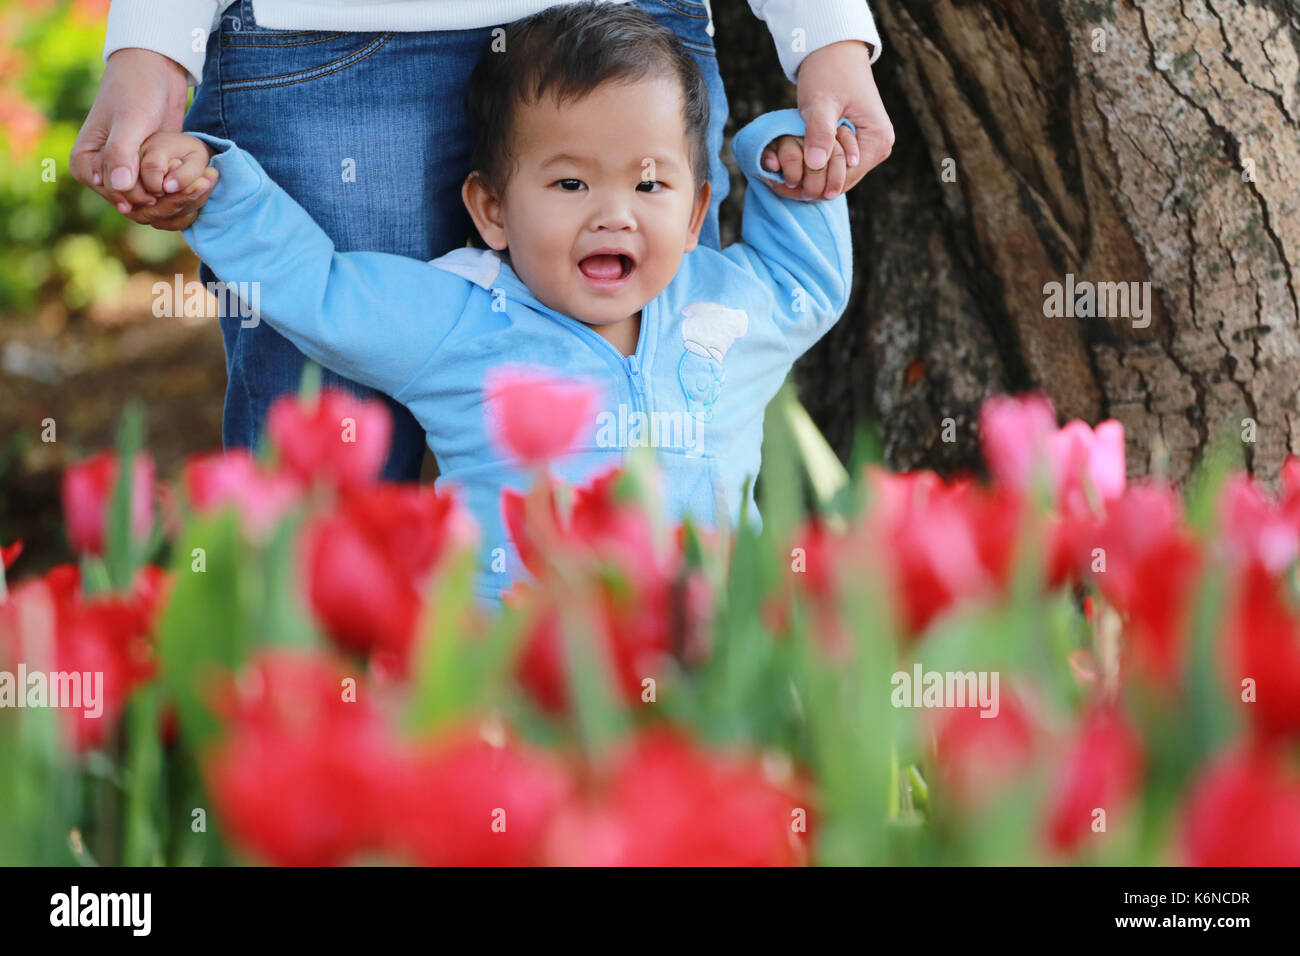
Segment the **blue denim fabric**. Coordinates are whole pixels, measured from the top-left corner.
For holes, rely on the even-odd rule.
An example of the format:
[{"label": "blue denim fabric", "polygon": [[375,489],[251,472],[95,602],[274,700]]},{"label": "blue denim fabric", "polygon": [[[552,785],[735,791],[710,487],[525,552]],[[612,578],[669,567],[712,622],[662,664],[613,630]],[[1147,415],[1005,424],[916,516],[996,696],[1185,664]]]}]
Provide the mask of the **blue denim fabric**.
[{"label": "blue denim fabric", "polygon": [[[379,251],[430,260],[464,245],[473,228],[459,196],[474,138],[463,107],[466,84],[479,57],[490,43],[491,29],[439,32],[347,32],[270,30],[255,24],[251,0],[236,0],[225,12],[220,29],[209,36],[203,80],[185,119],[184,129],[231,139],[254,156],[272,178],[309,213],[341,251]],[[256,448],[272,400],[299,387],[306,358],[270,325],[233,315],[220,317],[228,377],[223,417],[223,445]],[[703,68],[711,96],[710,152],[713,201],[700,240],[718,248],[717,206],[730,185],[720,154],[727,109],[704,4],[686,0],[638,0],[638,5],[679,35]],[[382,476],[395,481],[418,481],[426,435],[409,411],[388,397],[324,369],[322,384],[385,400],[394,417],[393,445]],[[206,284],[218,278],[203,264],[199,276]]]}]

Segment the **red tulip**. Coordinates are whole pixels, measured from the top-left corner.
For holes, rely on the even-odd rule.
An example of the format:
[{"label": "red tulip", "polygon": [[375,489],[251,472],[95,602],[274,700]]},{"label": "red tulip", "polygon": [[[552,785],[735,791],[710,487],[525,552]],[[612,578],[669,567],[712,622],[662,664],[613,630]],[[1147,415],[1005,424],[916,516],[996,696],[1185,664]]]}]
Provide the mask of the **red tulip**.
[{"label": "red tulip", "polygon": [[302,538],[303,571],[310,605],[320,626],[340,647],[363,652],[377,651],[395,660],[399,670],[404,669],[414,640],[428,581],[447,552],[471,546],[476,533],[469,517],[453,494],[415,485],[379,484],[344,497],[334,510],[312,520]]},{"label": "red tulip", "polygon": [[[117,457],[115,452],[105,451],[66,468],[62,489],[65,523],[70,543],[75,552],[103,555],[108,514],[117,479]],[[152,528],[152,510],[155,476],[153,461],[146,453],[136,456],[133,468],[130,508],[132,537],[138,541],[147,540]]]},{"label": "red tulip", "polygon": [[1015,695],[1002,691],[996,716],[984,716],[980,708],[972,706],[947,708],[930,712],[934,735],[937,765],[944,784],[944,793],[956,807],[969,812],[985,807],[1000,788],[1005,786],[1030,765],[1035,748],[1036,726],[1031,714]]},{"label": "red tulip", "polygon": [[1291,609],[1286,595],[1287,583],[1274,577],[1259,564],[1249,564],[1239,575],[1229,614],[1227,642],[1228,683],[1232,694],[1239,697],[1243,690],[1241,682],[1248,678],[1254,681],[1255,700],[1242,703],[1258,737],[1264,740],[1275,740],[1300,735],[1300,617]]},{"label": "red tulip", "polygon": [[985,490],[964,481],[946,484],[931,472],[895,475],[868,468],[877,498],[863,526],[858,531],[859,547],[882,552],[883,571],[893,580],[905,632],[911,638],[922,634],[936,617],[960,603],[995,596],[1005,590],[1014,557],[1021,513],[1016,497],[1001,489]]},{"label": "red tulip", "polygon": [[[662,658],[671,651],[671,620],[664,609],[641,610],[633,600],[621,598],[607,590],[594,599],[589,616],[594,622],[596,638],[613,673],[613,677],[621,699],[631,703],[639,701],[644,689],[643,680],[662,676]],[[544,709],[553,713],[565,712],[569,704],[568,667],[560,612],[554,605],[523,586],[518,587],[508,600],[519,606],[529,599],[538,601],[540,607],[515,670],[519,682]]]},{"label": "red tulip", "polygon": [[282,651],[266,652],[249,664],[240,678],[219,688],[215,707],[226,720],[225,737],[204,763],[205,778],[224,826],[237,842],[274,865],[334,865],[344,863],[360,853],[382,849],[395,781],[400,775],[400,755],[365,685],[357,686],[355,700],[344,700],[344,678],[350,676],[325,659]]},{"label": "red tulip", "polygon": [[391,843],[397,850],[410,853],[421,865],[448,866],[496,866],[538,864],[546,829],[559,807],[570,799],[572,785],[562,765],[550,756],[517,743],[492,744],[472,731],[460,730],[417,747],[404,763],[404,770],[385,814],[391,822]]},{"label": "red tulip", "polygon": [[[140,570],[130,593],[84,596],[80,590],[78,569],[73,565],[61,565],[40,578],[19,583],[0,609],[0,663],[25,664],[29,671],[79,673],[82,706],[61,707],[60,712],[73,750],[84,751],[106,744],[132,691],[154,675],[152,637],[168,585],[163,570],[150,565]],[[85,681],[85,674],[91,674],[89,686]]]},{"label": "red tulip", "polygon": [[386,405],[378,399],[361,399],[338,389],[323,389],[315,402],[304,402],[293,396],[282,396],[271,405],[267,421],[267,432],[285,470],[306,485],[322,481],[344,490],[355,489],[376,481],[389,451],[392,426],[391,415]]},{"label": "red tulip", "polygon": [[1073,543],[1078,567],[1085,568],[1124,621],[1127,644],[1140,673],[1168,689],[1178,684],[1185,659],[1186,639],[1201,562],[1198,544],[1184,524],[1180,499],[1173,489],[1160,483],[1130,487],[1122,497],[1111,504],[1105,518],[1079,534]]},{"label": "red tulip", "polygon": [[17,540],[7,546],[0,546],[0,569],[6,570],[12,566],[20,555],[24,545],[22,540]]},{"label": "red tulip", "polygon": [[644,733],[614,761],[605,784],[585,804],[565,810],[555,822],[548,843],[548,860],[558,865],[603,866],[764,866],[804,864],[809,856],[808,835],[801,826],[812,814],[807,791],[799,778],[778,782],[771,781],[758,760],[742,755],[710,753],[675,731],[658,730]]},{"label": "red tulip", "polygon": [[1110,828],[1127,808],[1138,786],[1143,764],[1143,756],[1138,738],[1121,713],[1113,706],[1095,703],[1083,717],[1067,750],[1062,770],[1049,803],[1047,819],[1047,835],[1050,846],[1060,853],[1072,854],[1078,851],[1094,825],[1096,809],[1104,810],[1106,827]]},{"label": "red tulip", "polygon": [[1206,768],[1193,788],[1186,807],[1183,829],[1184,848],[1189,864],[1201,866],[1300,866],[1300,779],[1295,774],[1285,775],[1280,753],[1272,748],[1252,748],[1226,754]]},{"label": "red tulip", "polygon": [[[614,469],[574,492],[573,509],[564,523],[551,495],[544,497],[534,525],[525,520],[526,498],[508,490],[503,496],[503,508],[508,529],[526,565],[543,587],[533,588],[522,582],[517,586],[514,601],[532,600],[537,608],[532,631],[518,665],[519,680],[543,707],[556,712],[567,707],[567,666],[561,634],[561,618],[546,586],[557,566],[579,573],[587,586],[587,614],[613,668],[615,678],[626,700],[638,700],[644,679],[655,675],[659,657],[672,651],[675,621],[685,618],[686,600],[699,594],[681,593],[675,584],[680,552],[656,547],[649,517],[635,504],[619,500],[614,490],[622,474]],[[549,494],[549,484],[540,490]]]},{"label": "red tulip", "polygon": [[853,644],[840,607],[842,578],[856,573],[849,570],[847,552],[851,543],[844,535],[835,533],[821,520],[814,516],[795,533],[788,550],[790,565],[783,579],[782,588],[764,601],[762,613],[769,629],[778,636],[784,636],[790,627],[790,614],[795,593],[802,596],[810,611],[810,631],[828,654],[838,657],[847,656]]},{"label": "red tulip", "polygon": [[236,506],[246,528],[256,537],[264,537],[296,503],[301,496],[300,485],[286,473],[268,473],[261,470],[251,455],[243,448],[189,458],[184,467],[184,481],[187,495],[195,510],[204,515],[230,505]]},{"label": "red tulip", "polygon": [[594,425],[593,416],[600,399],[598,390],[592,386],[559,378],[546,371],[515,367],[504,367],[489,372],[485,386],[485,397],[491,434],[500,448],[518,462],[534,465],[555,459],[567,452],[583,433]]}]

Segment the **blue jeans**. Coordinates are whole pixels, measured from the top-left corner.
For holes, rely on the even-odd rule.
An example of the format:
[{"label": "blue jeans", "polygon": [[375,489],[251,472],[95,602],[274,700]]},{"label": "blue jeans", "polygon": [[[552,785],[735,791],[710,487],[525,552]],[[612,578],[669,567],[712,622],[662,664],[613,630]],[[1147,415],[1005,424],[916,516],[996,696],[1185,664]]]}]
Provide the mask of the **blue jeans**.
[{"label": "blue jeans", "polygon": [[[249,152],[328,234],[339,251],[380,251],[428,260],[465,245],[473,228],[459,196],[474,139],[463,106],[469,75],[491,39],[491,29],[441,32],[342,33],[272,30],[256,26],[251,0],[235,0],[208,41],[204,75],[184,123],[185,131],[200,131],[230,139]],[[221,317],[228,381],[223,416],[224,446],[257,448],[271,401],[298,389],[306,357],[265,322],[244,328],[239,315]],[[727,106],[703,3],[692,0],[639,0],[637,4],[675,32],[695,55],[709,84],[712,116],[709,134],[713,199],[700,241],[718,247],[717,206],[728,190],[728,175],[720,156]],[[393,481],[418,481],[425,445],[424,431],[404,406],[325,369],[322,385],[344,388],[362,397],[382,397],[394,415],[393,444],[382,475]],[[206,284],[218,278],[203,264],[199,275]],[[221,279],[236,283],[244,277],[228,274]]]}]

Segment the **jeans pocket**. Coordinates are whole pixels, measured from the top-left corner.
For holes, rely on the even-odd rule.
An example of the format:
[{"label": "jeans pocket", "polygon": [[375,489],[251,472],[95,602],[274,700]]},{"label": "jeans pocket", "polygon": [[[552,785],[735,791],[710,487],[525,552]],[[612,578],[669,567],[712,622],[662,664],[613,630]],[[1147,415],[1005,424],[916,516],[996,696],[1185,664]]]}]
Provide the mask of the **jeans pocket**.
[{"label": "jeans pocket", "polygon": [[222,32],[222,92],[281,86],[304,82],[339,72],[359,63],[379,50],[392,38],[393,33],[306,31],[281,31],[258,28],[254,30],[226,30]]},{"label": "jeans pocket", "polygon": [[662,4],[687,15],[709,17],[710,5],[702,0],[659,0]]},{"label": "jeans pocket", "polygon": [[709,31],[712,22],[710,9],[705,3],[697,3],[692,0],[636,0],[637,5],[674,33],[686,48],[697,55],[715,56],[714,38]]}]

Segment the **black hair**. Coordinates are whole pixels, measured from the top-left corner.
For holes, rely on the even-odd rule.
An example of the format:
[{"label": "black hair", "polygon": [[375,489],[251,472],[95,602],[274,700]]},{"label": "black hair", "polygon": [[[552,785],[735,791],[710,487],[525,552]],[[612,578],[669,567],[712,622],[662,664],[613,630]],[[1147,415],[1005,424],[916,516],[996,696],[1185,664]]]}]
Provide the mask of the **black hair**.
[{"label": "black hair", "polygon": [[510,145],[516,111],[521,104],[535,103],[549,93],[560,104],[584,97],[609,80],[634,81],[665,74],[678,80],[683,92],[687,141],[697,193],[709,179],[708,133],[710,96],[702,73],[694,58],[673,33],[632,3],[583,2],[555,5],[506,26],[504,37],[495,33],[489,52],[485,52],[471,76],[467,97],[468,117],[476,138],[470,164],[491,191],[500,197],[513,167]]}]

